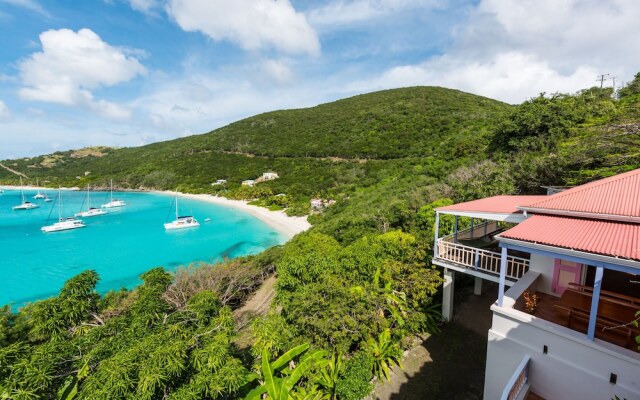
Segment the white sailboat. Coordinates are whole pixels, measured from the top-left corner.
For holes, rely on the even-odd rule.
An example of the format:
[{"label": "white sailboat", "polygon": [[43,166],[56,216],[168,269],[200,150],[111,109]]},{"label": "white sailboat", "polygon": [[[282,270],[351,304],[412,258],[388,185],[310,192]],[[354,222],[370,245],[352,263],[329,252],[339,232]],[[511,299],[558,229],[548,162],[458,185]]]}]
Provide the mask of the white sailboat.
[{"label": "white sailboat", "polygon": [[44,196],[44,202],[51,202],[52,200],[52,199],[48,197],[47,193],[45,191]]},{"label": "white sailboat", "polygon": [[174,221],[164,224],[164,228],[167,230],[172,230],[188,228],[198,227],[199,225],[198,221],[192,216],[179,216],[178,198],[178,194],[176,190],[175,205],[176,203],[175,214],[176,218]]},{"label": "white sailboat", "polygon": [[127,205],[124,201],[115,199],[113,197],[113,182],[111,179],[110,186],[110,201],[107,203],[101,205],[102,208],[109,208],[122,207]]},{"label": "white sailboat", "polygon": [[22,201],[21,204],[13,207],[12,209],[15,211],[24,210],[28,210],[37,208],[40,207],[36,204],[26,200],[24,194],[22,179],[20,176],[21,196]]},{"label": "white sailboat", "polygon": [[45,199],[45,195],[40,192],[39,186],[39,182],[37,179],[36,185],[38,188],[37,194],[32,198],[36,199]]},{"label": "white sailboat", "polygon": [[61,194],[61,190],[59,190],[58,197],[58,222],[54,223],[54,224],[42,227],[41,231],[46,233],[55,232],[73,229],[81,228],[86,226],[83,221],[72,217],[66,218],[62,218]]},{"label": "white sailboat", "polygon": [[106,213],[108,212],[100,208],[92,207],[91,208],[90,201],[90,188],[88,184],[87,189],[87,195],[86,199],[87,205],[87,210],[85,211],[79,212],[74,215],[77,217],[91,217],[96,216],[108,214]]}]

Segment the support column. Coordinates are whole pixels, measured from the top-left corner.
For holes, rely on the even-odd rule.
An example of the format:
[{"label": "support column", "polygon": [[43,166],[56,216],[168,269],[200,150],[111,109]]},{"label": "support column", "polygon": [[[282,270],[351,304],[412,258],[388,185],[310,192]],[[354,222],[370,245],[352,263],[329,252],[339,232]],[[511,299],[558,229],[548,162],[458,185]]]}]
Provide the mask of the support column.
[{"label": "support column", "polygon": [[450,321],[452,320],[453,312],[454,286],[455,271],[449,269],[445,269],[444,272],[443,297],[442,306],[442,315],[445,320]]},{"label": "support column", "polygon": [[439,212],[436,211],[435,225],[434,236],[434,248],[433,246],[434,257],[438,257],[438,247],[437,245],[439,233]]},{"label": "support column", "polygon": [[587,336],[590,341],[594,339],[599,300],[602,283],[603,271],[604,268],[601,266],[596,267],[596,271],[593,290],[591,307],[588,327]]},{"label": "support column", "polygon": [[474,288],[474,295],[479,296],[482,294],[482,278],[478,277],[475,277]]},{"label": "support column", "polygon": [[459,218],[456,214],[455,218],[454,231],[454,243],[458,243],[458,220]]},{"label": "support column", "polygon": [[506,277],[507,261],[507,246],[501,248],[501,254],[500,272],[499,285],[499,289],[498,306],[501,307],[503,306],[503,302],[505,286]]},{"label": "support column", "polygon": [[470,238],[473,239],[474,239],[474,220],[475,219],[471,218],[471,225]]}]

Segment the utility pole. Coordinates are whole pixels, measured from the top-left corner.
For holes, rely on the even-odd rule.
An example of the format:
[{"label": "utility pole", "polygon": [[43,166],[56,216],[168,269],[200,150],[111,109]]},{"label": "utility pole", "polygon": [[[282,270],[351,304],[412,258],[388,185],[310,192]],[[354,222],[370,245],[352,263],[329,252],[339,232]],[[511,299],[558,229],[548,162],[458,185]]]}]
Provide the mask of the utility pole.
[{"label": "utility pole", "polygon": [[600,86],[601,90],[603,88],[603,84],[605,80],[609,80],[605,77],[609,76],[609,74],[600,74],[602,75],[598,75],[598,77],[596,81],[600,81]]},{"label": "utility pole", "polygon": [[616,76],[612,76],[610,79],[612,80],[612,87],[615,93],[616,86],[615,83],[617,81],[615,81],[617,77]]}]

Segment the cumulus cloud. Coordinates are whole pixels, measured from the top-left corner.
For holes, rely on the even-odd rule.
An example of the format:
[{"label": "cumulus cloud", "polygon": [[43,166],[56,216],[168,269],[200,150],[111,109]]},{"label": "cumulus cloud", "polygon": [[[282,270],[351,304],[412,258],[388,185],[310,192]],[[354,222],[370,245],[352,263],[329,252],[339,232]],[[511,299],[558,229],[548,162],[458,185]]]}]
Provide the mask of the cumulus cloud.
[{"label": "cumulus cloud", "polygon": [[257,50],[273,48],[283,53],[318,55],[320,51],[320,44],[316,33],[309,24],[304,14],[297,12],[288,0],[170,0],[166,8],[168,14],[172,16],[181,28],[186,31],[198,31],[203,33],[214,40],[228,40],[237,44],[246,50]]},{"label": "cumulus cloud", "polygon": [[378,18],[396,12],[413,7],[439,7],[440,0],[339,0],[335,0],[313,9],[308,12],[309,20],[314,26],[333,27],[337,27],[349,25],[353,23]]},{"label": "cumulus cloud", "polygon": [[455,88],[512,103],[518,103],[527,98],[535,97],[543,92],[571,92],[590,85],[598,71],[590,67],[580,67],[568,74],[564,75],[550,67],[548,63],[538,59],[534,56],[517,52],[499,54],[493,59],[482,62],[469,62],[456,57],[444,56],[433,59],[419,65],[409,65],[392,68],[373,80],[357,82],[350,86],[349,90],[381,89],[421,85],[429,85]]},{"label": "cumulus cloud", "polygon": [[23,87],[19,91],[21,99],[48,102],[74,106],[84,106],[109,118],[121,119],[129,117],[130,112],[123,107],[105,100],[95,100],[92,91],[102,87],[112,86],[130,80],[136,76],[145,73],[145,69],[135,57],[127,55],[123,50],[112,46],[102,40],[99,36],[89,29],[82,29],[77,32],[67,29],[45,31],[40,36],[42,51],[33,54],[18,64]]},{"label": "cumulus cloud", "polygon": [[443,55],[435,56],[416,64],[393,67],[374,77],[356,82],[348,87],[360,91],[411,85],[436,85],[456,88],[513,103],[517,103],[544,92],[572,92],[596,85],[597,74],[608,73],[618,76],[618,81],[631,78],[640,62],[640,26],[634,17],[640,14],[640,2],[633,0],[615,0],[608,2],[589,0],[567,0],[560,2],[553,0],[530,1],[512,0],[483,0],[469,14],[469,19],[455,29],[453,44]]},{"label": "cumulus cloud", "polygon": [[11,120],[12,115],[9,109],[6,105],[1,99],[0,101],[0,122],[6,122]]}]

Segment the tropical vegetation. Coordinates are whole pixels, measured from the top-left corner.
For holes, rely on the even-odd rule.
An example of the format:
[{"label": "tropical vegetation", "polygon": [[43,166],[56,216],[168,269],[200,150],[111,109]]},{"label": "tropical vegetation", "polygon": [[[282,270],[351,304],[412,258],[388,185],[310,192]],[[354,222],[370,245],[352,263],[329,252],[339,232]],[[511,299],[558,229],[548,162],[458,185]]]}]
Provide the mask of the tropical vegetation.
[{"label": "tropical vegetation", "polygon": [[[94,148],[1,162],[3,166],[50,185],[103,186],[112,178],[123,188],[172,188],[254,201],[261,206],[286,209],[292,214],[309,214],[311,197],[336,200],[335,204],[307,217],[314,227],[287,243],[254,256],[172,271],[156,268],[143,274],[140,287],[99,294],[94,290],[100,277],[88,270],[66,282],[58,296],[28,304],[17,311],[6,305],[0,312],[0,399],[111,399],[115,398],[170,399],[264,398],[277,399],[362,399],[372,390],[372,379],[387,380],[394,365],[400,365],[406,337],[418,333],[436,334],[441,327],[437,301],[442,274],[429,262],[434,238],[434,209],[454,202],[503,193],[534,194],[547,185],[573,185],[640,167],[640,73],[629,85],[615,93],[610,89],[591,88],[575,94],[543,94],[516,106],[444,88],[405,88],[363,95],[303,110],[278,111],[249,118],[206,134],[135,148]],[[275,271],[277,280],[271,311],[244,325],[235,317],[247,298]],[[255,178],[267,171],[277,171],[281,179],[260,183],[252,188],[239,186],[242,180]],[[0,182],[17,184],[16,174],[0,168]],[[441,232],[451,230],[453,222],[444,217],[440,222]],[[226,179],[229,184],[210,186],[216,179]]]}]

